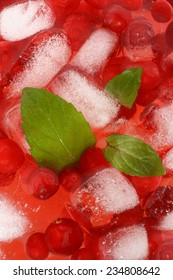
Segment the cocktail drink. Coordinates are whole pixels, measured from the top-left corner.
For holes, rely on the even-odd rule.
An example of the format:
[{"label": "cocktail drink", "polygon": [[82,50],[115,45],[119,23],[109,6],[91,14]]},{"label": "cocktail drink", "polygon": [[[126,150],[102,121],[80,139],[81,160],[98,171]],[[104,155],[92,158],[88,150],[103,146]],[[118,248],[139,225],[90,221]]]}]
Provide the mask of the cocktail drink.
[{"label": "cocktail drink", "polygon": [[67,259],[134,260],[173,259],[173,36],[173,1],[159,0],[137,0],[133,1],[121,0],[1,0],[0,7],[0,194],[0,259]]}]

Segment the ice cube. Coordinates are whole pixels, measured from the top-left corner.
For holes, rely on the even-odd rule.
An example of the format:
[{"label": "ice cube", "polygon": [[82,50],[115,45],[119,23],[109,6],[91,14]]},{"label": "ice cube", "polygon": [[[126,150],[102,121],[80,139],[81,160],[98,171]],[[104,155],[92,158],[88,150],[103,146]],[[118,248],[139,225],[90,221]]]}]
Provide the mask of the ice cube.
[{"label": "ice cube", "polygon": [[23,150],[27,153],[29,153],[30,148],[27,142],[21,126],[21,117],[20,106],[20,102],[18,102],[6,110],[6,111],[2,120],[1,124],[4,131],[10,139],[12,139],[17,143],[18,143]]},{"label": "ice cube", "polygon": [[135,60],[142,60],[148,58],[153,58],[153,53],[151,45],[152,39],[154,35],[153,27],[152,26],[149,21],[145,19],[142,17],[135,17],[134,20],[129,23],[123,35],[124,51],[124,55],[128,57],[134,61]]},{"label": "ice cube", "polygon": [[72,214],[81,218],[80,222],[85,223],[86,218],[85,217],[86,212],[89,213],[92,226],[96,226],[106,224],[112,219],[113,215],[122,213],[128,210],[133,209],[139,204],[139,200],[136,191],[130,182],[117,170],[113,168],[107,168],[93,175],[79,187],[75,190],[71,197],[67,207]]},{"label": "ice cube", "polygon": [[78,72],[72,69],[70,69],[57,76],[53,81],[50,86],[50,90],[57,94],[67,101],[71,103],[75,106],[77,110],[82,112],[84,116],[93,128],[100,128],[105,126],[112,121],[111,120],[117,116],[120,106],[116,100],[112,98],[109,94],[102,90],[100,90],[93,84],[84,76]]},{"label": "ice cube", "polygon": [[153,138],[153,148],[154,146],[157,150],[158,149],[164,146],[169,146],[173,145],[173,103],[172,103],[168,105],[160,108],[153,111],[153,118],[152,120],[153,122],[157,127],[156,131]]},{"label": "ice cube", "polygon": [[9,241],[7,242],[11,241],[16,238],[20,237],[26,232],[26,228],[28,223],[28,221],[24,214],[24,213],[19,212],[19,209],[16,208],[10,201],[10,200],[5,197],[4,198],[1,194],[0,199],[0,216],[0,241]]},{"label": "ice cube", "polygon": [[173,231],[173,211],[169,213],[162,218],[158,226],[159,231],[160,230],[169,231]]},{"label": "ice cube", "polygon": [[26,38],[42,30],[51,28],[55,22],[55,17],[52,11],[48,5],[42,0],[38,0],[34,1],[26,1],[22,3],[15,4],[5,7],[0,13],[0,34],[5,40],[12,41],[18,41]]},{"label": "ice cube", "polygon": [[98,71],[105,66],[106,63],[108,58],[112,52],[116,50],[117,45],[118,41],[118,38],[116,34],[106,29],[102,28],[97,28],[99,29],[95,30],[85,42],[74,57],[71,62],[71,65],[75,66],[84,71],[88,73],[93,74]]},{"label": "ice cube", "polygon": [[138,226],[137,224],[132,226],[119,228],[118,230],[114,230],[109,232],[109,233],[103,235],[99,238],[98,247],[99,254],[101,258],[102,259],[111,260],[142,260],[147,258],[149,250],[148,247],[148,239],[146,230],[144,226],[139,224]]},{"label": "ice cube", "polygon": [[71,55],[71,51],[69,46],[67,40],[66,36],[62,33],[49,32],[47,31],[40,34],[34,38],[27,50],[23,53],[9,73],[9,84],[5,85],[2,91],[8,98],[12,96],[16,97],[21,95],[21,92],[24,87],[45,87],[52,79],[63,67],[69,60]]}]

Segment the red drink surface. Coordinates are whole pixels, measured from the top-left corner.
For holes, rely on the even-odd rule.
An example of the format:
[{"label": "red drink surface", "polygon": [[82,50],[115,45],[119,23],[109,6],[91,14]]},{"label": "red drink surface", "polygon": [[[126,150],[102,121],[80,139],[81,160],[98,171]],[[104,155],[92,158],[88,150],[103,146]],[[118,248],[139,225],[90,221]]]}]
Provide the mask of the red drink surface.
[{"label": "red drink surface", "polygon": [[[173,40],[172,1],[159,0],[155,1],[97,0],[68,0],[64,1],[48,0],[24,1],[11,0],[0,3],[0,65],[0,141],[1,145],[0,156],[0,229],[0,259],[80,259],[119,259],[122,253],[123,259],[172,259],[172,255],[168,247],[172,248],[173,240],[173,200],[172,196],[173,180],[173,139],[173,86]],[[43,166],[39,166],[30,154],[30,149],[22,129],[22,122],[20,108],[22,91],[23,87],[46,88],[70,102],[82,113],[90,124],[97,140],[96,146],[86,149],[75,166],[68,166],[60,173]],[[120,133],[140,138],[154,148],[165,165],[166,175],[149,177],[127,176],[122,172],[112,170],[109,163],[104,158],[102,149],[106,146],[106,137],[114,133]],[[131,109],[106,96],[105,85],[112,79],[124,71],[138,67],[142,67],[142,76],[137,97]],[[20,17],[22,28],[22,40],[19,35],[20,21],[9,28],[7,23],[13,16]],[[138,252],[133,248],[133,237],[142,246]],[[127,245],[128,255],[123,249]],[[161,190],[167,190],[163,196]],[[61,226],[57,223],[63,221]]]}]

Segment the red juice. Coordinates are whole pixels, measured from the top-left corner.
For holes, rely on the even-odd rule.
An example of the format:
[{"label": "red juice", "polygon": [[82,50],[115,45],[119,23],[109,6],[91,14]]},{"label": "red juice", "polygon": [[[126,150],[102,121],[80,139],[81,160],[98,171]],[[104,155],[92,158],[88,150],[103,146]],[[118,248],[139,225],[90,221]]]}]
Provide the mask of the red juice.
[{"label": "red juice", "polygon": [[[173,243],[173,91],[173,42],[172,38],[173,22],[173,1],[159,0],[155,1],[143,0],[128,1],[124,0],[91,0],[68,0],[64,1],[48,0],[16,0],[14,1],[1,1],[0,12],[0,148],[0,259],[14,260],[19,259],[132,259],[173,259],[170,248]],[[89,124],[97,143],[85,148],[75,163],[58,171],[47,164],[42,164],[31,152],[30,142],[24,131],[21,109],[22,89],[33,88],[46,89],[74,106],[84,117]],[[107,137],[111,135],[125,135],[140,139],[154,149],[165,169],[165,173],[144,175],[144,170],[139,170],[139,174],[134,175],[117,168],[105,159],[103,151],[106,147]],[[136,68],[143,70],[136,97],[130,109],[116,97],[109,94],[106,85],[115,77]],[[44,114],[40,120],[40,130],[44,125]],[[118,90],[124,89],[127,82],[125,79]],[[51,119],[52,109],[50,105],[48,118]],[[60,131],[57,137],[64,139]],[[42,133],[42,143],[46,139]],[[77,139],[73,149],[79,144]],[[134,84],[128,87],[129,93]],[[74,126],[73,134],[78,133]],[[136,163],[133,169],[139,169]],[[120,165],[119,157],[116,164]],[[68,131],[68,125],[63,131]],[[146,164],[150,165],[150,158]]]}]

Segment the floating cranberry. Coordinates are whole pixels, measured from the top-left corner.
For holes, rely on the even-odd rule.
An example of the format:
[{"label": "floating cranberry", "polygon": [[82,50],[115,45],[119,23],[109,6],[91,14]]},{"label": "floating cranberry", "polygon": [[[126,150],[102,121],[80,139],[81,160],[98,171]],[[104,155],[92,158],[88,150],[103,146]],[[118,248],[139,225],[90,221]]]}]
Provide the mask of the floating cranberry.
[{"label": "floating cranberry", "polygon": [[130,179],[137,192],[140,197],[143,197],[147,195],[152,191],[156,189],[158,187],[162,177],[161,176],[147,177],[130,176]]},{"label": "floating cranberry", "polygon": [[118,5],[113,4],[113,5],[107,7],[103,12],[103,19],[104,25],[112,30],[112,31],[117,32],[122,32],[125,28],[127,24],[131,19],[132,17],[130,12],[122,7]]},{"label": "floating cranberry", "polygon": [[152,218],[159,219],[164,216],[168,214],[172,211],[173,211],[173,187],[169,186],[160,186],[153,192],[151,194],[148,198],[146,202],[145,209],[147,216]]},{"label": "floating cranberry", "polygon": [[171,19],[172,15],[172,6],[165,0],[156,0],[158,1],[154,2],[151,8],[151,14],[153,17],[157,22],[161,22],[163,23],[167,22]]},{"label": "floating cranberry", "polygon": [[75,13],[77,14],[73,14],[66,18],[66,19],[63,26],[70,40],[73,50],[78,50],[84,42],[89,36],[92,31],[93,27],[89,17],[87,14],[81,13]]},{"label": "floating cranberry", "polygon": [[49,253],[49,251],[45,241],[45,237],[44,233],[38,232],[37,232],[33,234],[27,239],[26,246],[26,252],[29,257],[30,258],[36,260],[42,260],[47,258]]},{"label": "floating cranberry", "polygon": [[165,32],[165,38],[168,45],[172,50],[173,48],[173,21],[171,21],[167,27],[166,31]]},{"label": "floating cranberry", "polygon": [[47,168],[40,167],[36,169],[29,175],[27,182],[27,184],[28,192],[36,197],[36,198],[41,199],[47,199],[51,197],[58,191],[59,187],[59,179],[56,173],[53,171]]},{"label": "floating cranberry", "polygon": [[154,260],[173,260],[173,240],[171,239],[172,240],[167,240],[160,244],[154,252],[152,258]]},{"label": "floating cranberry", "polygon": [[24,161],[24,156],[23,152],[19,146],[13,140],[5,138],[6,139],[0,139],[0,173],[5,174],[12,174],[16,172],[22,165]]},{"label": "floating cranberry", "polygon": [[71,260],[94,260],[95,258],[94,256],[89,249],[83,248],[80,249],[74,253],[71,257]]},{"label": "floating cranberry", "polygon": [[46,242],[49,249],[53,254],[57,254],[70,255],[72,254],[79,249],[83,242],[83,233],[78,223],[71,219],[65,218],[61,218],[50,224],[46,230],[45,235]]},{"label": "floating cranberry", "polygon": [[85,151],[84,152],[81,156],[79,163],[79,168],[82,174],[89,176],[102,169],[108,166],[108,162],[105,159],[102,150],[96,147],[92,147],[90,148],[89,148]]},{"label": "floating cranberry", "polygon": [[72,167],[69,167],[60,172],[59,176],[60,184],[62,187],[68,191],[72,191],[73,190],[80,185],[82,181],[82,177],[78,171],[78,170]]}]

